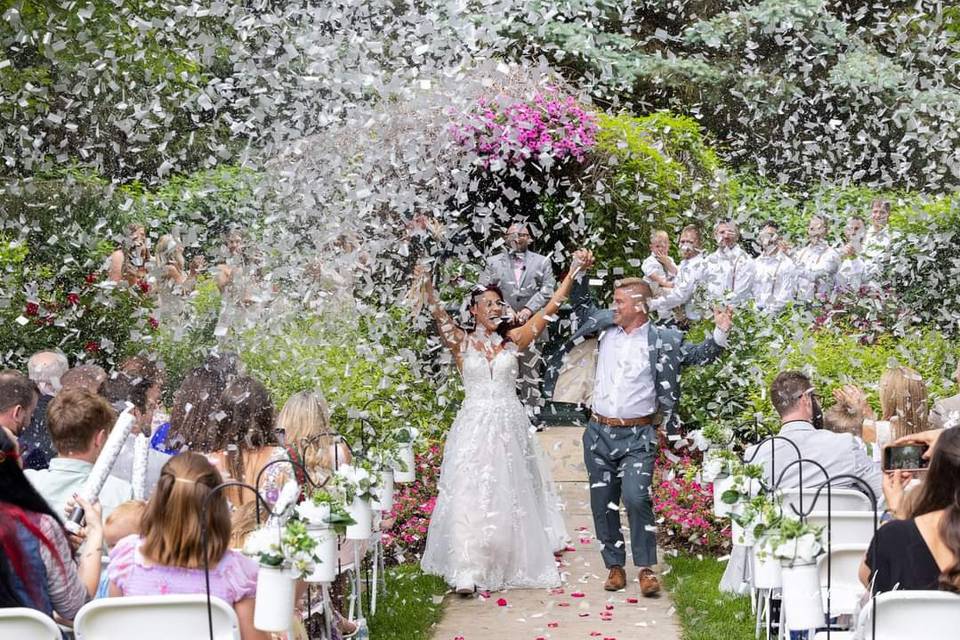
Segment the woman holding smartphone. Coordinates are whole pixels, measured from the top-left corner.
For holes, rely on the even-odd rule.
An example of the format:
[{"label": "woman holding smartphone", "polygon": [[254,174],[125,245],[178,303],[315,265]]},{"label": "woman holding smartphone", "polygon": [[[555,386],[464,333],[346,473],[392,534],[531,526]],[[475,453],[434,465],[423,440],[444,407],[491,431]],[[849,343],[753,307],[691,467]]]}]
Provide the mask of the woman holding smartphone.
[{"label": "woman holding smartphone", "polygon": [[930,463],[922,483],[905,503],[903,487],[912,476],[911,472],[902,470],[887,471],[884,478],[884,492],[889,507],[896,519],[884,525],[877,531],[860,568],[860,581],[867,587],[873,579],[873,593],[895,590],[943,590],[960,592],[960,429],[948,429],[937,432],[922,432],[898,440],[894,445],[927,444]]}]

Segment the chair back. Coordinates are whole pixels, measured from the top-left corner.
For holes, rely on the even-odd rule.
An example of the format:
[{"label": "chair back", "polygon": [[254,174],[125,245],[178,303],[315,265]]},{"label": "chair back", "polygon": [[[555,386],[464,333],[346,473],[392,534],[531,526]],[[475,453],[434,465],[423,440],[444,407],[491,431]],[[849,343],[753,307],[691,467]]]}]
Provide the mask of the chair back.
[{"label": "chair back", "polygon": [[830,569],[829,612],[831,617],[855,613],[861,596],[866,591],[859,579],[859,567],[870,544],[861,543],[857,544],[834,544],[828,553],[820,556],[817,562],[824,613],[828,608],[828,564]]},{"label": "chair back", "polygon": [[901,640],[905,638],[922,638],[926,640],[954,640],[960,633],[960,595],[941,591],[894,591],[876,595],[876,636],[873,636],[872,620],[873,608],[871,604],[865,605],[860,617],[860,625],[865,631],[865,638],[869,640]]},{"label": "chair back", "polygon": [[[830,514],[830,527],[828,532],[828,513],[824,511],[815,511],[809,514],[807,523],[823,527],[823,537],[825,546],[855,544],[869,544],[874,534],[874,516],[873,512],[853,511],[844,511],[832,510]],[[876,522],[879,526],[879,517]]]},{"label": "chair back", "polygon": [[[836,511],[872,511],[873,507],[868,496],[861,492],[853,489],[831,488],[829,499],[830,509]],[[792,517],[796,517],[796,512],[790,507],[794,505],[799,512],[801,488],[782,489],[785,512]],[[803,489],[803,512],[811,511],[811,505],[816,494],[816,489],[808,487]],[[828,502],[827,488],[824,488],[816,500],[814,511],[826,511]]]},{"label": "chair back", "polygon": [[[81,608],[74,621],[75,640],[110,640],[118,638],[129,638],[137,640],[204,640],[209,639],[206,594],[188,595],[136,596],[93,600]],[[213,621],[214,640],[241,640],[238,620],[233,607],[218,597],[210,597]]]},{"label": "chair back", "polygon": [[21,640],[61,640],[62,635],[58,626],[52,619],[41,612],[31,608],[15,607],[17,608],[0,608],[0,638],[7,638]]}]

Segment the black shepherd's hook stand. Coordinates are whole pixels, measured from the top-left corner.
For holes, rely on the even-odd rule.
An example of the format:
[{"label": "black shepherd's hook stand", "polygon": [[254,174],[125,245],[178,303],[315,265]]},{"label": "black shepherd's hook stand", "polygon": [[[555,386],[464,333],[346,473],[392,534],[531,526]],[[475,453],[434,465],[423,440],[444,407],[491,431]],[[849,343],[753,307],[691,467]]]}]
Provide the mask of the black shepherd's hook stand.
[{"label": "black shepherd's hook stand", "polygon": [[226,488],[235,487],[252,491],[256,495],[258,518],[260,502],[263,502],[264,508],[272,515],[277,515],[272,511],[264,498],[253,486],[239,481],[231,480],[222,483],[213,488],[204,498],[201,509],[201,541],[204,551],[204,571],[207,607],[209,639],[214,640],[214,635],[212,617],[212,609],[210,591],[209,566],[209,560],[206,518],[210,500]]},{"label": "black shepherd's hook stand", "polygon": [[[759,453],[762,446],[767,442],[771,442],[770,483],[767,489],[772,490],[776,484],[776,478],[775,474],[776,464],[776,441],[783,441],[787,443],[792,447],[796,454],[798,459],[802,458],[799,448],[792,440],[783,436],[773,435],[762,440],[756,444],[753,454],[747,459],[743,460],[745,464],[750,464],[756,457]],[[802,464],[799,471],[799,482],[801,486],[803,481],[802,468]],[[801,508],[802,506],[802,495],[801,497]]]},{"label": "black shepherd's hook stand", "polygon": [[[814,460],[800,457],[796,460],[792,461],[785,466],[781,471],[774,486],[774,490],[779,488],[787,471],[793,466],[798,466],[798,470],[799,480],[798,484],[799,492],[799,506],[800,510],[797,509],[797,505],[790,505],[796,515],[802,518],[801,513],[803,509],[803,499],[804,489],[802,472],[804,464],[809,464],[815,466],[824,476],[825,482],[829,482],[830,477],[825,467],[820,463]],[[831,495],[830,490],[828,485],[828,505]]]}]

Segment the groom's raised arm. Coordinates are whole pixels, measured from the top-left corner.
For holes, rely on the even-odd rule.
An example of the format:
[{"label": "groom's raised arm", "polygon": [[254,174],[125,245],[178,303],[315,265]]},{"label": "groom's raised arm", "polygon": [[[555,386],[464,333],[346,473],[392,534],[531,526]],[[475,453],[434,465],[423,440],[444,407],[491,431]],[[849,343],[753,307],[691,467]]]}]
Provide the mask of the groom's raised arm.
[{"label": "groom's raised arm", "polygon": [[700,366],[709,364],[716,360],[727,346],[729,332],[732,327],[732,310],[728,308],[718,308],[714,312],[715,327],[711,335],[701,342],[694,344],[684,340],[681,346],[681,366],[696,365]]}]

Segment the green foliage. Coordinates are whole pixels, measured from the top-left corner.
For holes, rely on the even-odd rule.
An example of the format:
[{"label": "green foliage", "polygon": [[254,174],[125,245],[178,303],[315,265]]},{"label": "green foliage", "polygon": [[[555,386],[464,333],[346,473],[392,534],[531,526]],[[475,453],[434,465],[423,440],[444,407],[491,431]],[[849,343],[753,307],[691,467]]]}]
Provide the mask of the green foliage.
[{"label": "green foliage", "polygon": [[368,618],[370,636],[384,640],[427,640],[432,637],[431,629],[439,620],[442,613],[441,598],[449,589],[441,577],[423,574],[416,565],[401,565],[388,568],[386,579],[391,586],[386,595],[378,604],[376,615]]},{"label": "green foliage", "polygon": [[717,157],[704,141],[699,127],[694,120],[663,112],[640,118],[623,115],[599,115],[600,131],[594,155],[597,163],[603,167],[599,172],[605,188],[588,202],[589,230],[596,243],[595,251],[600,266],[638,273],[640,263],[649,253],[649,234],[653,228],[666,229],[674,239],[684,225],[695,220],[709,219],[718,208],[720,196]]}]

